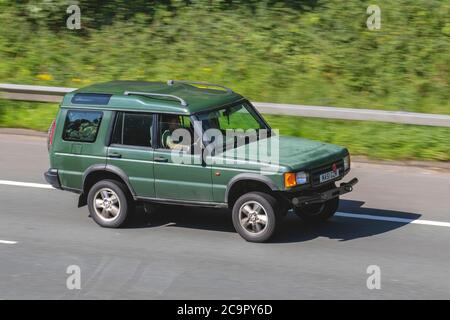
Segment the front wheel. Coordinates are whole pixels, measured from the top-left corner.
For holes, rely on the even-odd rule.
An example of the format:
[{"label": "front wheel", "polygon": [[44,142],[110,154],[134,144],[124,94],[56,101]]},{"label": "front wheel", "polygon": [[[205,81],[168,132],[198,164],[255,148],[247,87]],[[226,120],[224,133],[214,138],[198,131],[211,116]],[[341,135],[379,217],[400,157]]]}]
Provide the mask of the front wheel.
[{"label": "front wheel", "polygon": [[260,192],[250,192],[240,197],[235,203],[232,210],[232,216],[233,224],[237,232],[246,240],[252,242],[264,242],[270,239],[275,232],[277,224],[279,220],[276,213],[277,203],[275,198],[268,194]]},{"label": "front wheel", "polygon": [[336,197],[325,202],[316,204],[312,204],[300,207],[294,207],[294,213],[302,219],[307,222],[314,223],[318,223],[323,222],[327,220],[333,216],[336,212],[338,208],[339,204],[339,197]]}]

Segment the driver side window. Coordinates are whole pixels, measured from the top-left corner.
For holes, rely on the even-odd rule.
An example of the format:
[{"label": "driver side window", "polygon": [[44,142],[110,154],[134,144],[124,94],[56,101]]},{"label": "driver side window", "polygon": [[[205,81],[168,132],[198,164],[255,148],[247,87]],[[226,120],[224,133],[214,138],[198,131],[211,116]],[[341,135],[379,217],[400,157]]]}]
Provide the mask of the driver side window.
[{"label": "driver side window", "polygon": [[193,126],[190,120],[189,116],[173,115],[169,114],[159,115],[159,124],[158,128],[159,142],[159,147],[163,149],[175,150],[179,150],[190,151],[191,146],[194,142],[194,131]]}]

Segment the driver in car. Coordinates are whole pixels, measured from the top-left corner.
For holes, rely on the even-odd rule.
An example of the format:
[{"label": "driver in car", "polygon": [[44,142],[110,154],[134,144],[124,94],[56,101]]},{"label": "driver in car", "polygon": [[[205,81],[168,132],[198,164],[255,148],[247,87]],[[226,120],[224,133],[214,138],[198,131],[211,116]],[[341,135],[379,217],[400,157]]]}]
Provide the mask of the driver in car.
[{"label": "driver in car", "polygon": [[169,127],[161,134],[161,142],[163,147],[173,150],[181,150],[186,152],[190,150],[190,141],[184,141],[186,137],[181,140],[183,141],[174,141],[172,137],[174,131],[178,129],[183,129],[188,131],[190,136],[190,132],[187,128],[183,128],[180,122],[179,116],[174,115],[166,117],[165,121]]}]

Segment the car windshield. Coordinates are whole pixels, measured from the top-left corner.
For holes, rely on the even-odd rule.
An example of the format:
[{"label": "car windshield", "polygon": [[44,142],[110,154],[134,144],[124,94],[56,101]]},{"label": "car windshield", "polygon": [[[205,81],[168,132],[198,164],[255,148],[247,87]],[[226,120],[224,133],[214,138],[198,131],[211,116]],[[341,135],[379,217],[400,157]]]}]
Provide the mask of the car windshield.
[{"label": "car windshield", "polygon": [[212,128],[214,129],[218,129],[225,133],[225,131],[229,129],[234,130],[247,130],[252,129],[256,130],[263,129],[268,129],[264,122],[263,122],[249,103],[245,102],[239,104],[212,111],[201,113],[198,115],[197,119],[202,122],[203,130],[205,131]]},{"label": "car windshield", "polygon": [[[201,113],[197,115],[197,120],[201,122],[202,128],[205,136],[203,140],[207,143],[211,142],[210,136],[208,134],[208,129],[218,129],[222,135],[225,146],[231,143],[236,144],[235,142],[236,138],[243,137],[247,138],[242,140],[244,143],[248,143],[249,141],[262,139],[270,136],[270,129],[261,118],[254,109],[247,101],[236,105],[229,106],[221,109]],[[262,129],[268,130],[264,134],[260,134]],[[248,137],[252,134],[254,135],[254,140]]]}]

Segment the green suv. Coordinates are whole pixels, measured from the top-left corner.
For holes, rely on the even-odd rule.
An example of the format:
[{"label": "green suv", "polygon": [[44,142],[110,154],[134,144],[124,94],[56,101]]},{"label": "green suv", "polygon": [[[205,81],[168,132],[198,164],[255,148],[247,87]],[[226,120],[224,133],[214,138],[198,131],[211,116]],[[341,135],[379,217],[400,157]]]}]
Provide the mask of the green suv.
[{"label": "green suv", "polygon": [[46,179],[53,187],[79,194],[78,207],[87,205],[92,218],[101,226],[114,228],[122,226],[134,212],[137,204],[151,205],[166,204],[222,208],[230,209],[234,227],[245,240],[256,242],[266,241],[273,235],[282,219],[290,209],[304,220],[310,222],[320,222],[332,217],[338,207],[340,195],[351,191],[357,179],[336,186],[335,182],[342,179],[350,170],[350,158],[347,149],[334,145],[298,138],[281,136],[273,130],[247,99],[225,87],[206,83],[170,80],[166,83],[158,82],[115,81],[89,86],[67,94],[62,101],[59,111],[49,130],[48,141],[51,168],[44,174]]}]

